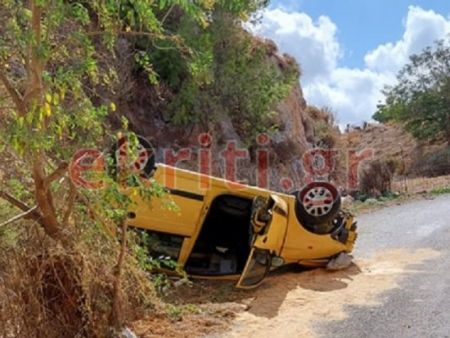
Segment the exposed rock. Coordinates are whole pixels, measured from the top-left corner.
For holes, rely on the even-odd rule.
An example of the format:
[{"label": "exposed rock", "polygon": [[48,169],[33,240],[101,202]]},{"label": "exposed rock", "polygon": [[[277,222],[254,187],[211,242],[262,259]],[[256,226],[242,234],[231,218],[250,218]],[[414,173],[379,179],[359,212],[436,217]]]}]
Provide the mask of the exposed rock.
[{"label": "exposed rock", "polygon": [[347,268],[352,264],[353,260],[353,256],[348,254],[342,251],[339,255],[329,261],[326,267],[328,269],[326,270],[334,271],[343,269]]},{"label": "exposed rock", "polygon": [[368,149],[373,149],[373,160],[392,161],[396,164],[395,173],[397,177],[426,176],[433,176],[446,175],[450,173],[450,160],[448,146],[445,140],[441,140],[430,142],[419,142],[399,124],[393,124],[364,123],[364,128],[357,129],[353,127],[349,126],[348,131],[341,136],[343,140],[346,148],[359,150]]},{"label": "exposed rock", "polygon": [[[172,94],[162,85],[155,89],[136,79],[135,84],[135,93],[133,99],[116,98],[116,103],[120,111],[126,114],[134,131],[148,139],[156,149],[157,157],[157,162],[166,162],[163,155],[165,149],[172,149],[175,153],[184,148],[189,148],[192,154],[190,160],[177,162],[177,166],[192,170],[199,170],[198,159],[198,152],[201,148],[198,137],[201,133],[208,132],[212,137],[212,143],[209,147],[212,154],[212,168],[211,173],[216,176],[225,177],[224,159],[219,155],[225,148],[227,141],[235,141],[238,148],[243,149],[248,148],[241,139],[237,130],[239,126],[228,116],[221,116],[217,123],[208,125],[196,125],[177,127],[168,122],[168,118],[161,113],[169,102]],[[274,124],[280,127],[270,138],[269,144],[262,146],[252,145],[249,149],[249,156],[245,159],[238,160],[238,179],[253,185],[257,183],[256,169],[257,165],[256,150],[261,149],[269,151],[269,167],[268,172],[270,188],[280,191],[288,191],[302,186],[304,175],[302,167],[302,157],[305,151],[311,148],[314,140],[314,128],[311,116],[305,113],[306,104],[300,84],[294,86],[289,95],[274,108],[279,113],[274,118]],[[268,49],[268,57],[282,72],[295,61],[291,56],[278,54],[275,45]],[[116,127],[120,127],[118,123],[120,116],[116,116]]]}]

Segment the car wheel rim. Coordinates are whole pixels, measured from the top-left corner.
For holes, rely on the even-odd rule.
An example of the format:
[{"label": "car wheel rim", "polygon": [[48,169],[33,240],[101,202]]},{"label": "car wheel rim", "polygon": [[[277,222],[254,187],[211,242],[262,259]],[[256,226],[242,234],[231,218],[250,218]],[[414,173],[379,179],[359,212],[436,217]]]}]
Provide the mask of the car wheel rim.
[{"label": "car wheel rim", "polygon": [[308,214],[315,217],[322,216],[326,214],[332,209],[333,203],[333,195],[331,191],[325,187],[319,186],[311,189],[305,194],[302,201],[305,209]]},{"label": "car wheel rim", "polygon": [[139,171],[144,170],[150,157],[152,153],[150,150],[146,149],[143,145],[139,144],[137,146],[137,153],[135,158],[132,163],[127,163],[127,150],[128,145],[126,141],[118,148],[117,155],[122,161],[121,165],[123,165],[131,169],[135,169]]}]

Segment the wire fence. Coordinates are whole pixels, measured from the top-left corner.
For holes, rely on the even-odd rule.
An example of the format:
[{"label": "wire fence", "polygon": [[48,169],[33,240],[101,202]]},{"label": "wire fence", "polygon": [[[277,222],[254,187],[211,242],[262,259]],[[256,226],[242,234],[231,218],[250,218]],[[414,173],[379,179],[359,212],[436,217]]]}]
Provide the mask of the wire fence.
[{"label": "wire fence", "polygon": [[411,193],[430,192],[434,190],[441,189],[450,188],[450,174],[445,176],[431,177],[402,178],[398,178],[393,180],[392,186],[392,190],[395,191],[407,193]]}]

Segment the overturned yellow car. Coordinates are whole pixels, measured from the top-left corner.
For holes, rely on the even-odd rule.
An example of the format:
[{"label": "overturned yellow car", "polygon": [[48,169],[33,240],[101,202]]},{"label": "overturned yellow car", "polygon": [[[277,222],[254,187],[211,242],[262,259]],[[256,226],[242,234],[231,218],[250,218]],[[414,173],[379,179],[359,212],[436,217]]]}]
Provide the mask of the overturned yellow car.
[{"label": "overturned yellow car", "polygon": [[[307,266],[323,266],[340,254],[351,252],[356,238],[356,224],[350,214],[340,210],[340,197],[336,187],[326,182],[313,182],[295,194],[289,195],[244,185],[237,186],[233,182],[169,166],[157,164],[152,177],[163,186],[169,181],[173,187],[168,189],[170,196],[180,209],[177,213],[161,206],[161,201],[156,199],[149,201],[138,199],[129,214],[128,226],[145,232],[150,239],[148,249],[152,257],[169,257],[177,262],[189,275],[207,277],[238,277],[237,287],[250,288],[258,286],[270,270],[281,265],[296,263]],[[210,188],[201,189],[206,178]]]}]

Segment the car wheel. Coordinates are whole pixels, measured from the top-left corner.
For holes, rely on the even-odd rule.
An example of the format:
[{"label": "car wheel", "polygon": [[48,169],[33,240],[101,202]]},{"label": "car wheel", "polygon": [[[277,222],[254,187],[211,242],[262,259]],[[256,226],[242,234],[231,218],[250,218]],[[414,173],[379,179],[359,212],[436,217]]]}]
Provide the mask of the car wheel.
[{"label": "car wheel", "polygon": [[127,152],[128,140],[126,136],[121,138],[111,147],[110,154],[112,160],[109,169],[110,175],[116,176],[122,166],[127,166],[130,171],[138,172],[142,176],[147,178],[151,177],[155,169],[155,153],[151,143],[141,136],[137,136],[137,140],[138,142],[135,157],[131,161],[127,160],[128,150]]},{"label": "car wheel", "polygon": [[296,202],[295,211],[299,222],[305,225],[317,225],[326,223],[332,221],[338,212],[341,204],[341,201],[339,193],[334,185],[327,182],[312,182],[301,190],[295,193],[296,197]]}]

